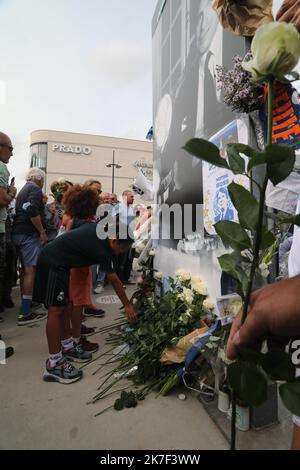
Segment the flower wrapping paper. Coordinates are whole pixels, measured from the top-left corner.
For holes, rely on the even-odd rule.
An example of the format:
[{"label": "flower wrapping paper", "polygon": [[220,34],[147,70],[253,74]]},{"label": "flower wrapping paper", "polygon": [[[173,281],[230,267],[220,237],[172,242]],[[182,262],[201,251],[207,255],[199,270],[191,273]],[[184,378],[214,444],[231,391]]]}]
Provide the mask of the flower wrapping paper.
[{"label": "flower wrapping paper", "polygon": [[213,9],[217,12],[220,22],[225,30],[242,36],[253,36],[260,25],[273,21],[272,8],[272,0],[241,0],[235,3],[230,4],[225,0],[213,0]]}]

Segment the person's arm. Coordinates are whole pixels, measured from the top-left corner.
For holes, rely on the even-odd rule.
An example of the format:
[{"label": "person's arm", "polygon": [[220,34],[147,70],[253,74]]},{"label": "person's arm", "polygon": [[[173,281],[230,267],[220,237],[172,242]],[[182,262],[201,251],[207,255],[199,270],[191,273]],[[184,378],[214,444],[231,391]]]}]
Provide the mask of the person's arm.
[{"label": "person's arm", "polygon": [[31,222],[39,233],[42,243],[47,243],[48,239],[44,228],[41,219],[42,218],[38,215],[39,216],[31,217],[30,220]]},{"label": "person's arm", "polygon": [[125,309],[125,312],[130,322],[133,322],[137,320],[137,315],[135,311],[134,307],[130,302],[127,296],[124,288],[122,283],[119,278],[115,272],[111,273],[108,273],[107,276],[108,281],[110,282],[119,298],[123,305]]},{"label": "person's arm", "polygon": [[267,339],[271,336],[281,336],[292,337],[300,334],[300,274],[298,276],[276,283],[267,286],[254,292],[251,296],[247,317],[243,325],[241,325],[241,310],[232,325],[230,334],[226,349],[226,352],[229,359],[235,359],[238,354],[238,346],[259,346],[263,340]]},{"label": "person's arm", "polygon": [[0,208],[7,207],[10,203],[15,197],[17,191],[15,187],[16,186],[9,186],[7,191],[2,187],[0,185]]},{"label": "person's arm", "polygon": [[46,243],[48,240],[42,221],[40,214],[40,209],[42,198],[42,193],[41,189],[37,186],[33,185],[28,196],[28,200],[23,203],[22,208],[26,213],[29,219],[39,233],[42,243]]}]

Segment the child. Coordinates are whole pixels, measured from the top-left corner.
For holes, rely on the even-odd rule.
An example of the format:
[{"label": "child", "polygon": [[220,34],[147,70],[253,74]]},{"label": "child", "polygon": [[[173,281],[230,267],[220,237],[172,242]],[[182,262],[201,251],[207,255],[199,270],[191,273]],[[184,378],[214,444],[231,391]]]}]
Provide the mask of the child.
[{"label": "child", "polygon": [[[97,224],[93,222],[75,223],[72,229],[65,233],[43,248],[38,260],[36,280],[34,287],[34,300],[43,303],[48,309],[48,317],[46,331],[49,349],[49,357],[46,363],[46,369],[43,379],[56,381],[63,383],[72,383],[82,378],[82,371],[72,366],[68,360],[76,360],[62,350],[61,341],[63,334],[63,326],[62,319],[65,314],[69,296],[69,280],[70,268],[90,266],[94,264],[99,264],[102,270],[106,272],[109,280],[124,306],[129,321],[136,321],[136,315],[133,305],[129,302],[122,284],[115,272],[113,266],[113,256],[128,251],[133,242],[126,226],[127,239],[121,239],[119,234],[124,233],[124,227],[116,223],[116,236],[109,235],[104,241],[97,237]],[[92,213],[96,212],[98,202],[93,196],[95,192],[87,189],[86,201],[90,208]],[[80,356],[80,344],[73,347]]]}]

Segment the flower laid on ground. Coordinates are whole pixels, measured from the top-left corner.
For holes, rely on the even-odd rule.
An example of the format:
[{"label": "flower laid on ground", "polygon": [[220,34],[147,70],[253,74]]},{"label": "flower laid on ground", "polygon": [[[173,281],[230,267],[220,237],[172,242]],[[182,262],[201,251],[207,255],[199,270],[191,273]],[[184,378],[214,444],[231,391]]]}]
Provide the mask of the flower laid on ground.
[{"label": "flower laid on ground", "polygon": [[[116,367],[106,374],[104,382],[100,385],[98,393],[91,401],[95,402],[121,390],[117,386],[122,379],[130,380],[136,388],[129,396],[124,394],[102,412],[112,408],[120,410],[124,408],[134,406],[151,391],[156,391],[164,395],[178,382],[177,374],[178,364],[183,363],[187,348],[186,338],[207,331],[207,327],[203,321],[207,318],[207,311],[203,306],[205,297],[192,289],[191,281],[180,281],[178,277],[174,279],[168,278],[170,290],[159,297],[156,290],[161,288],[161,282],[155,280],[155,276],[162,274],[154,271],[152,266],[153,258],[143,264],[143,283],[139,285],[133,296],[138,317],[137,323],[129,323],[123,318],[118,319],[115,324],[103,328],[102,330],[106,335],[106,340],[113,348],[125,344],[129,346],[129,350],[121,357]],[[179,356],[173,352],[182,343],[183,348]],[[122,389],[128,388],[127,380]],[[145,296],[145,286],[149,290]]]},{"label": "flower laid on ground", "polygon": [[248,113],[259,109],[263,103],[263,85],[254,83],[251,79],[251,73],[247,72],[242,66],[242,63],[247,63],[250,59],[252,57],[250,53],[247,53],[243,60],[240,56],[234,56],[233,60],[234,64],[233,69],[228,70],[224,67],[216,66],[216,75],[217,87],[223,91],[223,98],[224,104],[230,108],[233,111],[241,113]]},{"label": "flower laid on ground", "polygon": [[283,22],[271,22],[260,27],[257,31],[251,45],[251,50],[253,58],[249,61],[242,62],[243,69],[250,72],[254,81],[258,81],[271,78],[280,80],[284,79],[286,75],[290,74],[299,61],[300,55],[300,36],[296,28],[291,24]]}]

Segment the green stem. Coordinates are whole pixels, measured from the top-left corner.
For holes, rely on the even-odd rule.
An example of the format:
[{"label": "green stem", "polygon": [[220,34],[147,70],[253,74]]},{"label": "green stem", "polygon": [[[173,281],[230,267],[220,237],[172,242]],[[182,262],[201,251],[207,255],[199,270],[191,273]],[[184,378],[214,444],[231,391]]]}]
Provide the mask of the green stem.
[{"label": "green stem", "polygon": [[[245,300],[243,304],[243,310],[242,319],[241,323],[243,324],[246,318],[247,314],[248,307],[250,300],[255,273],[258,266],[259,260],[259,252],[261,243],[263,222],[264,210],[265,198],[265,194],[268,182],[268,177],[267,173],[266,173],[261,191],[260,190],[259,210],[257,226],[257,229],[255,233],[254,242],[253,260],[251,268],[249,280],[246,293]],[[272,142],[272,123],[273,101],[273,80],[270,79],[268,82],[268,124],[267,141],[267,145],[270,145]]]},{"label": "green stem", "polygon": [[[259,253],[261,244],[265,201],[265,194],[268,182],[268,175],[266,171],[262,187],[260,191],[259,206],[259,212],[258,216],[257,227],[254,238],[254,245],[253,258],[247,290],[243,306],[242,318],[241,323],[243,324],[246,320],[249,303],[252,290],[255,273],[259,264]],[[273,115],[273,99],[274,95],[273,84],[274,86],[273,79],[268,79],[268,101],[267,124],[268,125],[267,132],[267,145],[272,145]],[[235,393],[233,393],[232,400],[232,412],[231,435],[231,449],[235,450],[236,430],[236,398]]]}]

